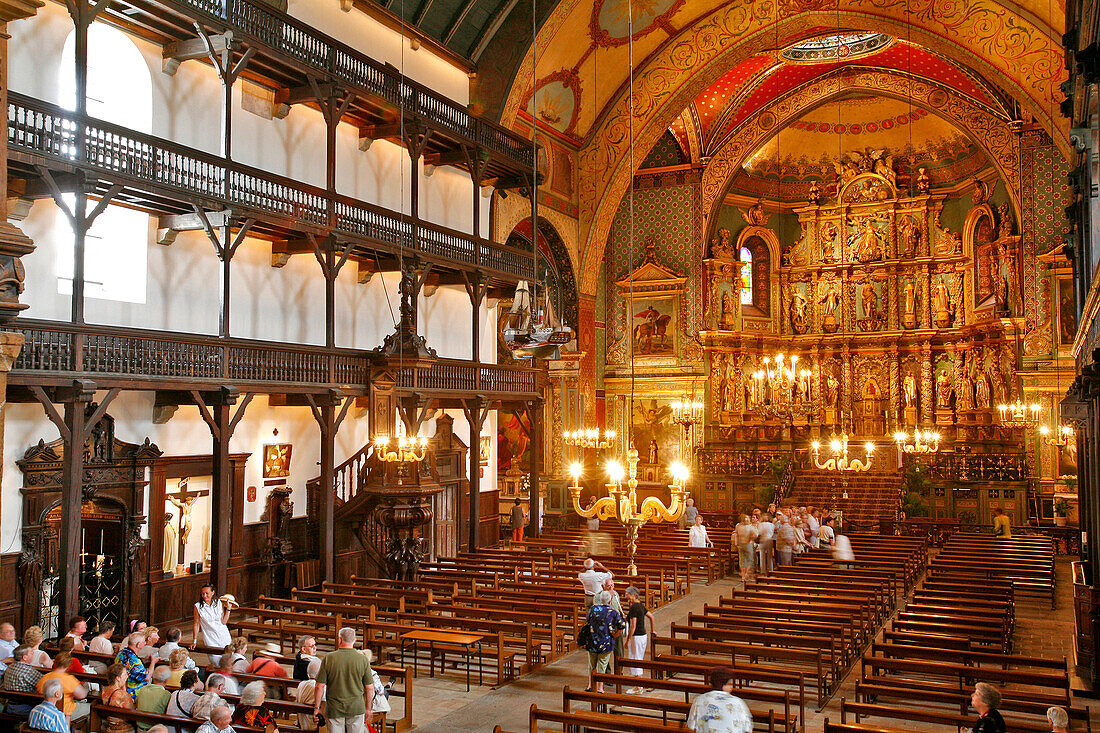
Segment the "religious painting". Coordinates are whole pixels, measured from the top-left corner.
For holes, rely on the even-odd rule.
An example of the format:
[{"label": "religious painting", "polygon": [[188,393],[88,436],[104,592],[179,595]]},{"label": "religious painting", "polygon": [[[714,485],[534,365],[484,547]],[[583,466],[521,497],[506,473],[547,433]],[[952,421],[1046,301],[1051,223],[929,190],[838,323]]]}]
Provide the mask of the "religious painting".
[{"label": "religious painting", "polygon": [[479,450],[479,461],[482,466],[488,465],[491,455],[491,436],[481,436]]},{"label": "religious painting", "polygon": [[662,357],[674,357],[677,353],[677,333],[679,322],[675,297],[646,297],[627,299],[627,306],[631,319],[631,334],[633,353],[635,357],[649,356]]},{"label": "religious painting", "polygon": [[575,125],[580,95],[580,79],[574,71],[566,70],[559,70],[539,80],[537,93],[528,102],[527,111],[544,123],[560,132],[568,132]]},{"label": "religious painting", "polygon": [[1072,346],[1077,332],[1077,319],[1072,278],[1066,277],[1057,279],[1058,309],[1058,343],[1060,347],[1067,347]]},{"label": "religious painting", "polygon": [[500,411],[498,420],[497,451],[497,461],[498,473],[506,472],[514,466],[521,470],[526,470],[530,464],[530,443],[531,425],[530,420],[526,412],[518,412]]},{"label": "religious painting", "polygon": [[632,443],[634,448],[638,451],[640,462],[651,464],[666,464],[675,458],[679,458],[679,445],[677,427],[671,421],[671,407],[667,401],[656,399],[639,399],[634,402],[633,411]]},{"label": "religious painting", "polygon": [[1067,442],[1067,445],[1057,449],[1057,478],[1077,477],[1078,473],[1077,446],[1076,439]]},{"label": "religious painting", "polygon": [[980,307],[993,299],[995,295],[997,285],[998,253],[999,246],[995,243],[995,230],[992,215],[982,210],[972,224],[972,228],[970,232],[975,262],[976,286],[976,306]]},{"label": "religious painting", "polygon": [[263,448],[263,478],[267,479],[274,478],[284,478],[289,477],[292,448],[292,444],[265,444]]}]

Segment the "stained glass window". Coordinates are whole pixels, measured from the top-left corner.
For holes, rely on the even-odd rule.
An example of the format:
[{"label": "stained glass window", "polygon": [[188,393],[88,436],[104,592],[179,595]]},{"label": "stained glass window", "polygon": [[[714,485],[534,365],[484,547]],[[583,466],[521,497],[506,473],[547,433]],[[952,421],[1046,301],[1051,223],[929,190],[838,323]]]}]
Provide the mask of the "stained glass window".
[{"label": "stained glass window", "polygon": [[747,304],[751,305],[753,302],[753,254],[751,250],[745,246],[740,249],[739,257],[741,262],[741,288],[740,299],[742,304]]}]

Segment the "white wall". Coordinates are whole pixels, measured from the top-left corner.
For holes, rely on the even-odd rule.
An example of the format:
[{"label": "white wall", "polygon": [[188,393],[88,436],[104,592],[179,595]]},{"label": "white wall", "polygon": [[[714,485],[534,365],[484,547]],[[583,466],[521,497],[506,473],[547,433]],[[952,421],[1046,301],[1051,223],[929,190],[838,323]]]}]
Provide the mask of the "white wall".
[{"label": "white wall", "polygon": [[[181,232],[170,247],[156,244],[156,219],[150,217],[146,250],[148,278],[144,304],[87,298],[87,322],[215,335],[219,321],[220,265],[204,233]],[[232,267],[231,334],[238,337],[318,344],[324,343],[324,282],[312,255],[293,256],[283,268],[271,268],[271,243],[249,237],[236,253]],[[217,154],[220,144],[220,86],[213,69],[196,61],[184,62],[173,77],[161,73],[161,48],[132,37],[148,66],[153,84],[153,134]],[[234,108],[234,160],[320,186],[324,184],[324,124],[319,112],[296,106],[284,120],[268,120],[242,110],[238,88]],[[257,502],[246,505],[245,521],[257,521],[265,499],[260,462],[263,443],[288,442],[294,444],[290,483],[296,516],[305,513],[305,482],[318,474],[319,438],[316,424],[308,408],[270,407],[263,395],[252,401],[232,440],[231,451],[253,453],[246,470],[246,484],[259,487]],[[61,4],[47,3],[34,18],[9,24],[9,88],[58,103],[58,59],[72,25]],[[410,164],[403,148],[384,142],[374,143],[367,152],[358,151],[356,130],[347,124],[338,128],[338,191],[395,210],[408,211]],[[25,257],[27,318],[68,320],[71,298],[58,293],[56,260],[73,246],[66,220],[51,200],[38,200],[20,227],[36,241],[37,251]],[[376,275],[366,284],[357,283],[355,263],[348,263],[336,282],[336,337],[338,346],[365,349],[376,347],[393,328],[398,312],[397,274]],[[109,407],[119,439],[139,443],[147,437],[169,455],[209,454],[211,435],[194,407],[181,407],[166,425],[152,424],[152,392],[124,392]],[[57,432],[38,405],[8,404],[4,409],[5,428],[0,553],[19,550],[22,476],[14,462],[39,439],[56,440]],[[291,0],[290,11],[381,60],[400,65],[400,37],[359,12],[341,13],[338,0]],[[420,302],[420,328],[440,356],[470,359],[470,303],[463,287],[446,286]],[[465,172],[441,167],[428,179],[419,165],[422,218],[469,233],[472,227],[472,184]],[[464,104],[469,90],[465,74],[422,49],[415,52],[405,47],[405,68],[411,76]],[[338,464],[368,440],[366,411],[353,408],[337,437]],[[496,313],[481,307],[483,361],[495,361]],[[478,197],[482,233],[488,232],[489,200]],[[467,441],[468,427],[460,413],[455,415],[455,433]],[[491,461],[482,486],[495,484],[495,464]],[[488,423],[484,434],[495,434],[495,415]]]}]

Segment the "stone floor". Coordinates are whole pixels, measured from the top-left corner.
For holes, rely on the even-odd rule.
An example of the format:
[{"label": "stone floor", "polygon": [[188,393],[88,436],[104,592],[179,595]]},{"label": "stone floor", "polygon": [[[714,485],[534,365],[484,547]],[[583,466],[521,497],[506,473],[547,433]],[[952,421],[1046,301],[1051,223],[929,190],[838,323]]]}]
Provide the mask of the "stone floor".
[{"label": "stone floor", "polygon": [[[417,733],[454,733],[459,730],[489,733],[499,724],[505,731],[528,731],[528,710],[533,705],[561,710],[563,687],[582,688],[587,686],[587,662],[585,653],[577,651],[498,689],[475,687],[466,693],[464,678],[454,674],[430,679],[423,675],[415,681],[415,721]],[[1056,609],[1052,610],[1040,600],[1023,602],[1018,604],[1016,638],[1018,654],[1073,658],[1072,585],[1070,581],[1069,558],[1059,558],[1058,565]],[[695,585],[691,594],[654,612],[659,632],[667,634],[670,623],[686,621],[688,613],[700,611],[704,603],[712,602],[731,588],[741,586],[740,581],[726,579],[709,586]],[[844,681],[840,689],[820,712],[807,708],[806,732],[820,732],[825,716],[838,721],[840,698],[851,697],[858,674],[858,666]],[[1094,727],[1100,731],[1100,703],[1083,699],[1080,704],[1091,705],[1094,711]],[[939,730],[933,726],[905,724],[907,730]],[[1074,687],[1085,686],[1078,680],[1074,680]]]}]

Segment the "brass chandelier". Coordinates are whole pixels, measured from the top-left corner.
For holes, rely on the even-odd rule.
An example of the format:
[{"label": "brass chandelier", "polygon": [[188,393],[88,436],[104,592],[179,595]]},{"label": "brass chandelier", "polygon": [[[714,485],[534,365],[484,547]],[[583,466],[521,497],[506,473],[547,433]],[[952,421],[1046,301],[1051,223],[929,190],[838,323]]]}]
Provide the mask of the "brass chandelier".
[{"label": "brass chandelier", "polygon": [[1075,430],[1072,425],[1064,424],[1058,426],[1058,429],[1051,435],[1052,432],[1048,426],[1044,425],[1039,426],[1039,432],[1048,444],[1055,447],[1062,448],[1076,440]]},{"label": "brass chandelier", "polygon": [[815,440],[811,443],[811,455],[815,465],[819,470],[860,472],[871,470],[875,446],[873,442],[864,443],[866,454],[865,460],[849,459],[848,454],[848,447],[849,439],[847,433],[843,433],[839,438],[835,437],[830,440],[829,447],[832,453],[831,457],[823,461],[820,456],[822,445],[819,441]]},{"label": "brass chandelier", "polygon": [[806,369],[797,369],[798,355],[786,355],[781,352],[772,357],[765,355],[763,368],[754,372],[750,398],[756,411],[767,417],[791,417],[808,413],[810,407],[808,398],[811,372]]},{"label": "brass chandelier", "polygon": [[1038,425],[1041,406],[1037,403],[1025,404],[1018,397],[1015,402],[1009,405],[1005,404],[998,405],[1001,425],[1011,429],[1019,429],[1032,427]]},{"label": "brass chandelier", "polygon": [[615,431],[610,430],[600,431],[596,429],[578,429],[574,431],[567,431],[562,434],[566,446],[586,449],[605,450],[611,445],[617,435]]},{"label": "brass chandelier", "polygon": [[903,453],[914,454],[930,454],[938,451],[940,436],[938,432],[928,430],[922,431],[917,427],[910,435],[903,431],[895,432],[893,436],[898,450]]},{"label": "brass chandelier", "polygon": [[375,457],[384,462],[421,462],[426,456],[427,439],[422,437],[416,437],[410,438],[403,435],[398,437],[391,448],[391,439],[385,435],[378,435],[373,441]]}]

